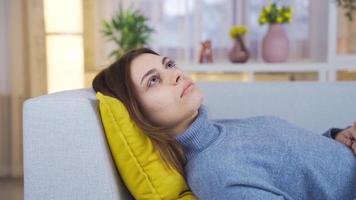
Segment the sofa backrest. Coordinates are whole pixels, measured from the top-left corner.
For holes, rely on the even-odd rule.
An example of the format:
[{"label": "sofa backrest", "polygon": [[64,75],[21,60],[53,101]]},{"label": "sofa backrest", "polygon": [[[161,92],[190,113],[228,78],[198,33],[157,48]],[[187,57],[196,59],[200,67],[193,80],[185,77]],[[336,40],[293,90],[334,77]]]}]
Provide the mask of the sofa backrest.
[{"label": "sofa backrest", "polygon": [[[94,92],[90,89],[80,89],[50,94],[30,99],[25,102],[23,114],[24,126],[24,194],[26,200],[51,199],[104,199],[108,200],[121,199],[133,199],[120,179],[110,154],[97,109],[98,104]],[[210,117],[215,119],[240,118],[258,115],[276,115],[305,128],[309,129],[319,134],[331,127],[344,127],[356,120],[356,83],[316,83],[312,82],[300,83],[250,83],[228,82],[215,83],[207,82],[197,82],[205,97],[204,103],[209,109]]]},{"label": "sofa backrest", "polygon": [[319,134],[331,127],[345,127],[352,124],[356,119],[356,82],[328,82],[324,83],[308,82],[288,82],[284,83],[276,82],[237,83],[231,82],[216,83],[208,82],[200,82],[199,85],[205,95],[205,103],[210,110],[210,118],[239,118],[260,115],[273,115],[278,116],[297,125]]}]

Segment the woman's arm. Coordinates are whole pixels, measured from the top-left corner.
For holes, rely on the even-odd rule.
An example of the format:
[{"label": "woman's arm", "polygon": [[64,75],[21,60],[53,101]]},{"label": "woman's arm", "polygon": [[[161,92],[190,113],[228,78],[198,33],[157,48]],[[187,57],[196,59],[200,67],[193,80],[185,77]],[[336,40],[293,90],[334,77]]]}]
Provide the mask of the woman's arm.
[{"label": "woman's arm", "polygon": [[323,136],[328,137],[334,139],[335,139],[336,135],[340,132],[351,127],[352,126],[348,126],[348,127],[342,129],[338,128],[331,128],[327,130],[327,131],[322,134]]},{"label": "woman's arm", "polygon": [[340,129],[332,128],[327,131],[323,134],[324,136],[332,138],[336,140],[350,148],[354,153],[356,156],[356,122],[354,122],[352,126],[348,126],[348,127],[344,129]]}]

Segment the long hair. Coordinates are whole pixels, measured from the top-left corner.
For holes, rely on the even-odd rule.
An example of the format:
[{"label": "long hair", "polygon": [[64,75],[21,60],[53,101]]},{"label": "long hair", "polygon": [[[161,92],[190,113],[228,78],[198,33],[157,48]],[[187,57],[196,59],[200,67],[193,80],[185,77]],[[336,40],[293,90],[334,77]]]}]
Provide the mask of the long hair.
[{"label": "long hair", "polygon": [[142,54],[149,53],[149,54],[160,55],[149,48],[139,48],[129,51],[118,60],[97,74],[92,83],[92,86],[95,92],[100,92],[105,95],[119,99],[126,107],[131,118],[139,128],[141,128],[146,135],[150,138],[154,146],[160,154],[160,156],[168,168],[168,169],[175,168],[180,174],[184,175],[183,167],[186,160],[183,150],[179,143],[175,140],[174,136],[167,134],[167,128],[154,125],[147,119],[137,99],[138,95],[135,91],[132,79],[130,76],[131,67],[131,62],[137,57]]}]

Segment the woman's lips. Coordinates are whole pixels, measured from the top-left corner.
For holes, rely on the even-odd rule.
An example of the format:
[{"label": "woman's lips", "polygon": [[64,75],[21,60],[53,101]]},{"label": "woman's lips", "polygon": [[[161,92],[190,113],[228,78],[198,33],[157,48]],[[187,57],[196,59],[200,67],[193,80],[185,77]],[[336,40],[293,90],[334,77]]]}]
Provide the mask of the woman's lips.
[{"label": "woman's lips", "polygon": [[181,97],[182,97],[192,90],[193,86],[193,83],[191,82],[189,82],[185,87],[181,95]]}]

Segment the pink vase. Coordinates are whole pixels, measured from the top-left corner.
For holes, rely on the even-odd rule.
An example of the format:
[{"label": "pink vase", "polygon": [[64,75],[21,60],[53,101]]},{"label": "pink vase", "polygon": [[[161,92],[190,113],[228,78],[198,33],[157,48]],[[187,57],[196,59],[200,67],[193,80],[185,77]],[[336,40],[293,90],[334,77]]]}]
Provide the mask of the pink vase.
[{"label": "pink vase", "polygon": [[267,62],[283,62],[287,59],[289,51],[289,41],[285,32],[282,25],[278,23],[274,23],[276,24],[270,24],[269,27],[267,34],[264,36],[262,46],[262,55],[263,59]]},{"label": "pink vase", "polygon": [[235,40],[232,48],[229,52],[229,54],[228,56],[231,62],[236,63],[242,63],[247,62],[247,61],[249,58],[249,52],[244,43],[242,36],[238,36]]}]

